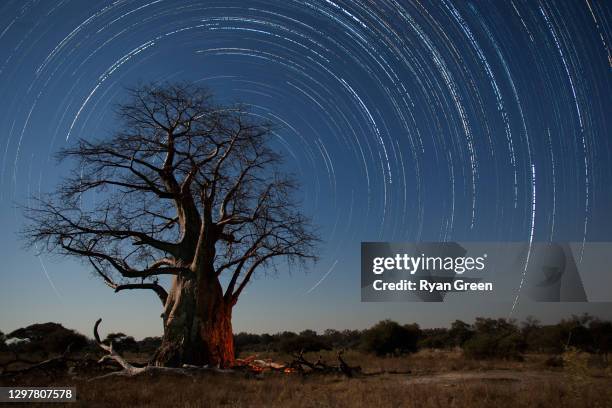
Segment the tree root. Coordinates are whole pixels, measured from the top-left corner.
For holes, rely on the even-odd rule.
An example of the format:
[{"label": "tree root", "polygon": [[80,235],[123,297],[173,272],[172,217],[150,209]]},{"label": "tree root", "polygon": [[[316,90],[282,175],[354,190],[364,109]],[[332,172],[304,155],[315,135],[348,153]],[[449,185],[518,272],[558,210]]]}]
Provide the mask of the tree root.
[{"label": "tree root", "polygon": [[102,363],[112,361],[118,363],[123,369],[119,371],[109,373],[92,378],[88,381],[93,381],[113,377],[133,377],[142,375],[171,374],[193,376],[200,373],[209,372],[227,374],[236,373],[236,371],[227,369],[221,369],[216,367],[204,366],[193,366],[185,365],[181,368],[164,367],[149,365],[142,367],[137,367],[131,364],[113,349],[112,341],[110,345],[103,344],[98,333],[98,328],[102,320],[101,318],[95,322],[93,333],[97,345],[108,353],[97,362]]}]

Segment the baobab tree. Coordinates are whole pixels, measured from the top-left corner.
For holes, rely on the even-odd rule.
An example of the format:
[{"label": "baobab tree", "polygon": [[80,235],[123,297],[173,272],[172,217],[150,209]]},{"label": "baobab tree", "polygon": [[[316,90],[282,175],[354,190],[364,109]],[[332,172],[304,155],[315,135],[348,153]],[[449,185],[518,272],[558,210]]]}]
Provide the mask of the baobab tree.
[{"label": "baobab tree", "polygon": [[[23,231],[28,243],[45,251],[79,258],[114,291],[148,290],[157,295],[163,305],[163,344],[152,359],[156,366],[170,366],[211,364],[223,367],[231,366],[234,357],[231,316],[233,307],[257,270],[289,265],[315,259],[316,236],[308,218],[301,213],[295,198],[296,183],[281,171],[281,157],[270,148],[271,124],[252,117],[241,106],[216,106],[208,91],[192,84],[166,84],[162,86],[145,85],[128,91],[130,101],[117,108],[120,129],[107,138],[90,140],[84,138],[59,152],[59,160],[75,160],[74,171],[64,179],[54,193],[37,198],[24,210],[28,221]],[[173,281],[168,292],[162,283],[160,275],[171,275]]]}]

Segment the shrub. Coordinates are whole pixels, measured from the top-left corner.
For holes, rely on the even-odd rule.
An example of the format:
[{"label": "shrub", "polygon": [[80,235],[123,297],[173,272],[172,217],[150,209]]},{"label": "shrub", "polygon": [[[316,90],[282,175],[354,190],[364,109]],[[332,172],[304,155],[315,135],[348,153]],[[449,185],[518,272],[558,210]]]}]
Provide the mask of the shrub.
[{"label": "shrub", "polygon": [[362,334],[361,347],[364,351],[375,353],[377,355],[397,354],[416,351],[419,337],[420,331],[417,325],[411,325],[401,326],[396,322],[389,320],[385,320],[378,323],[371,328],[367,330]]},{"label": "shrub", "polygon": [[506,359],[522,360],[522,354],[525,349],[525,344],[523,338],[520,333],[516,332],[502,337],[498,339],[497,344],[496,353],[496,357]]},{"label": "shrub", "polygon": [[63,353],[70,345],[72,351],[80,350],[88,344],[88,339],[84,336],[72,330],[64,328],[61,324],[49,322],[47,323],[35,324],[15,330],[8,335],[6,339],[24,340],[15,343],[11,346],[18,352]]},{"label": "shrub", "polygon": [[341,331],[333,329],[327,329],[321,337],[323,338],[325,342],[331,346],[332,348],[341,349],[355,348],[359,345],[361,337],[361,332],[358,330],[345,330]]},{"label": "shrub", "polygon": [[487,333],[477,334],[464,343],[463,350],[466,357],[476,359],[510,359],[521,360],[524,349],[524,343],[522,337],[519,333],[512,333],[499,335]]},{"label": "shrub", "polygon": [[612,352],[612,322],[608,321],[595,320],[590,323],[589,328],[591,335],[592,340],[593,348],[595,352],[603,354],[607,360],[607,355]]},{"label": "shrub", "polygon": [[303,351],[306,352],[326,350],[331,350],[330,345],[326,343],[323,339],[316,335],[307,334],[305,335],[299,335],[281,340],[279,347],[280,351],[287,353],[291,353]]},{"label": "shrub", "polygon": [[562,356],[560,355],[553,355],[548,358],[544,361],[545,366],[553,368],[562,368],[564,365],[564,361]]},{"label": "shrub", "polygon": [[457,346],[461,347],[467,341],[474,335],[474,331],[471,329],[470,325],[460,320],[455,320],[451,325],[451,327],[448,331],[448,342],[450,347]]},{"label": "shrub", "polygon": [[567,334],[564,334],[561,328],[555,324],[550,326],[544,326],[531,330],[526,334],[525,339],[527,348],[532,351],[556,354],[562,353],[564,349],[567,338]]},{"label": "shrub", "polygon": [[138,344],[132,336],[128,336],[125,334],[120,332],[118,333],[109,333],[104,341],[107,345],[112,343],[114,349],[119,352],[124,352],[128,351],[133,352],[138,352],[139,350]]},{"label": "shrub", "polygon": [[138,348],[140,352],[145,353],[151,355],[155,353],[157,349],[161,346],[162,341],[160,337],[147,337],[138,342]]},{"label": "shrub", "polygon": [[240,332],[242,333],[234,334],[234,345],[235,353],[237,354],[242,351],[251,350],[251,351],[258,350],[262,340],[262,336],[244,332]]},{"label": "shrub", "polygon": [[588,377],[590,371],[588,366],[589,358],[589,354],[585,352],[581,351],[577,348],[573,347],[568,347],[566,351],[562,355],[563,365],[567,373],[577,377]]},{"label": "shrub", "polygon": [[454,346],[454,343],[450,341],[450,337],[447,329],[441,328],[436,328],[432,329],[425,329],[421,331],[421,335],[419,339],[418,346],[420,348],[426,348],[439,349],[450,348]]},{"label": "shrub", "polygon": [[466,357],[476,359],[488,359],[496,357],[497,338],[493,335],[489,334],[481,334],[474,336],[463,344],[463,351]]}]

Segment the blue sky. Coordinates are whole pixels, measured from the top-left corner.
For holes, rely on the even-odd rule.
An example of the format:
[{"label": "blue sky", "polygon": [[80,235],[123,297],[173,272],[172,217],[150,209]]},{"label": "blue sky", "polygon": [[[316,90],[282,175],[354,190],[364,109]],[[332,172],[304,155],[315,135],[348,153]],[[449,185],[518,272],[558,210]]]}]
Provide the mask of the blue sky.
[{"label": "blue sky", "polygon": [[[112,107],[124,99],[124,87],[151,81],[189,80],[211,87],[220,101],[246,103],[255,114],[281,124],[273,145],[286,159],[286,170],[301,180],[300,201],[322,233],[321,261],[307,271],[261,273],[241,299],[234,313],[235,330],[264,331],[366,327],[386,317],[427,326],[444,325],[457,318],[471,320],[475,315],[507,316],[511,305],[499,303],[474,310],[460,305],[403,303],[361,304],[359,288],[359,249],[361,241],[611,241],[612,174],[610,124],[612,81],[610,77],[611,8],[608,2],[494,2],[438,1],[424,2],[379,0],[366,4],[348,1],[87,1],[66,0],[57,2],[7,1],[0,6],[0,91],[3,96],[0,118],[0,328],[6,332],[32,322],[55,321],[88,333],[95,319],[103,317],[106,330],[120,330],[138,337],[161,334],[160,303],[152,293],[113,293],[79,262],[24,250],[16,234],[25,221],[15,205],[27,203],[29,195],[51,191],[71,164],[58,166],[51,156],[79,138],[105,137],[117,129]],[[612,311],[607,304],[519,304],[515,316],[534,315],[548,321],[586,310],[610,318]]]}]

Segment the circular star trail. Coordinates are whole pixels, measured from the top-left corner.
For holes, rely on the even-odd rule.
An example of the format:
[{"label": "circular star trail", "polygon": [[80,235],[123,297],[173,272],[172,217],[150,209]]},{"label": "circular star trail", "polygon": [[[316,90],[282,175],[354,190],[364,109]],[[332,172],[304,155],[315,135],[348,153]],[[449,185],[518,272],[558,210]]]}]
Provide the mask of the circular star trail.
[{"label": "circular star trail", "polygon": [[357,255],[359,241],[572,241],[609,240],[612,169],[610,118],[612,114],[611,3],[595,0],[478,2],[466,1],[323,0],[158,1],[62,1],[5,1],[0,8],[0,91],[3,99],[0,114],[0,186],[2,211],[11,215],[10,226],[23,222],[12,204],[52,189],[66,168],[58,167],[52,157],[56,150],[80,138],[102,137],[116,129],[112,108],[123,100],[125,87],[144,82],[189,80],[211,87],[219,100],[244,103],[252,114],[278,124],[273,144],[286,157],[286,167],[301,180],[303,208],[321,228],[324,243],[322,264],[309,292],[336,275],[332,271]]}]

